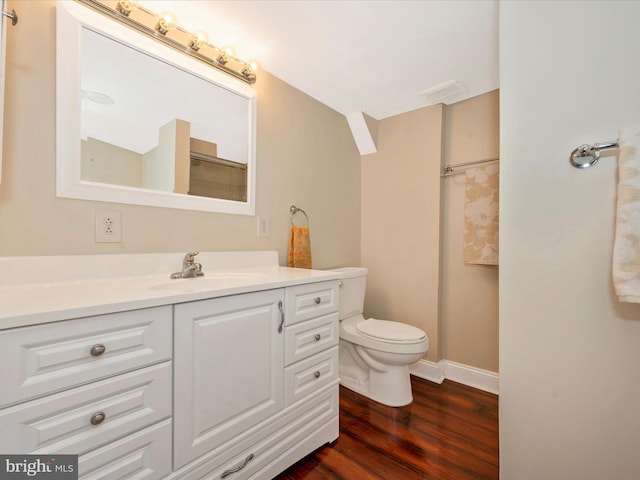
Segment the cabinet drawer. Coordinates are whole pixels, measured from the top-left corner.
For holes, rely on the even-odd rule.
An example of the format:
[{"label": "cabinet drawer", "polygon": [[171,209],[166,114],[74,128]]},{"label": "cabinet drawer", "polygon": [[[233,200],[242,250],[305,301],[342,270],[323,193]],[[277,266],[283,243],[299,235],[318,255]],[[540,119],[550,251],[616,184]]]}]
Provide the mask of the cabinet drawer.
[{"label": "cabinet drawer", "polygon": [[290,405],[301,398],[308,395],[339,378],[338,375],[338,347],[336,346],[328,350],[285,368],[285,399],[286,405]]},{"label": "cabinet drawer", "polygon": [[[172,409],[171,400],[171,361],[160,364],[49,396],[0,410],[0,451],[11,454],[28,453],[40,453],[81,454],[163,419],[170,417]],[[103,413],[105,419],[97,424],[91,424],[99,420],[99,413]]]},{"label": "cabinet drawer", "polygon": [[289,326],[285,329],[285,364],[288,365],[318,353],[330,347],[338,344],[338,339],[339,315],[338,312],[323,316]]},{"label": "cabinet drawer", "polygon": [[[0,407],[51,393],[162,361],[170,359],[172,346],[172,308],[168,306],[99,316],[22,328],[0,331],[0,377],[2,384],[0,391]],[[100,346],[104,346],[102,353]]]},{"label": "cabinet drawer", "polygon": [[207,474],[203,474],[204,466],[187,478],[214,480],[221,479],[232,480],[245,480],[251,478],[262,480],[267,477],[255,476],[258,472],[271,462],[279,455],[302,442],[320,428],[332,421],[336,421],[336,437],[337,433],[338,403],[339,405],[338,390],[337,386],[328,390],[319,395],[303,407],[292,411],[288,422],[273,433],[259,440],[252,446],[235,455],[221,466]]},{"label": "cabinet drawer", "polygon": [[171,473],[171,419],[159,423],[83,455],[79,457],[79,480],[128,479],[134,478],[138,480],[154,480],[159,479]]},{"label": "cabinet drawer", "polygon": [[317,316],[324,315],[338,311],[338,299],[339,292],[338,285],[338,281],[328,281],[291,287],[286,289],[286,324],[291,325]]}]

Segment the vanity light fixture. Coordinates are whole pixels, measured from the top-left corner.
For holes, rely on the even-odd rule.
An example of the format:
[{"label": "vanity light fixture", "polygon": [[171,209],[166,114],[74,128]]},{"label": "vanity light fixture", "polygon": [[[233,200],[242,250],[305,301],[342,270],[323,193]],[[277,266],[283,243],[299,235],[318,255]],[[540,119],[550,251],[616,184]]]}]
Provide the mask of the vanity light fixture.
[{"label": "vanity light fixture", "polygon": [[245,61],[237,58],[231,47],[226,46],[222,48],[217,47],[209,42],[207,36],[204,32],[190,32],[180,27],[172,14],[165,14],[159,15],[139,5],[138,0],[76,0],[76,1],[97,11],[170,47],[248,83],[253,84],[257,79],[258,64],[255,60]]}]

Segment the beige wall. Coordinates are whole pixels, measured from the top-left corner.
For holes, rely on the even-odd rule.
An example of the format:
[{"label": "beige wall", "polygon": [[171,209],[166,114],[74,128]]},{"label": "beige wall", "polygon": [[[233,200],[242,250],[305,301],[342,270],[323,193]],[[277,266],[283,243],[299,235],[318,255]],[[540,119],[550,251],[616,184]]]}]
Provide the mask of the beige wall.
[{"label": "beige wall", "polygon": [[369,269],[364,313],[370,317],[399,321],[417,326],[426,331],[430,340],[430,348],[425,358],[432,361],[441,360],[439,313],[440,237],[440,169],[442,157],[444,122],[442,104],[417,110],[382,120],[378,126],[377,153],[362,157],[362,265]]},{"label": "beige wall", "polygon": [[378,121],[377,153],[362,157],[362,265],[369,269],[365,310],[367,316],[400,321],[418,326],[428,333],[431,345],[425,358],[431,361],[448,360],[496,372],[498,368],[498,268],[464,265],[462,240],[464,207],[464,175],[440,179],[441,163],[459,163],[499,156],[499,93],[495,91],[447,107],[439,106],[429,107]]},{"label": "beige wall", "polygon": [[[345,117],[265,72],[261,73],[258,80],[257,193],[256,214],[271,218],[271,238],[258,239],[256,217],[229,215],[55,198],[55,2],[46,1],[10,2],[9,7],[19,10],[20,21],[17,27],[8,27],[5,118],[4,123],[3,175],[0,187],[0,256],[156,252],[182,252],[190,250],[278,250],[281,262],[286,261],[289,221],[289,205],[293,203],[306,210],[310,217],[314,266],[320,268],[360,263],[360,160]],[[114,244],[99,244],[94,242],[95,209],[106,207],[120,210],[122,217],[123,242]]]},{"label": "beige wall", "polygon": [[[496,372],[498,371],[498,267],[463,264],[463,230],[465,187],[465,175],[456,175],[443,178],[444,200],[442,221],[443,225],[442,306],[442,325],[443,357],[448,360]],[[499,157],[499,95],[498,90],[446,107],[445,164],[454,164]]]}]

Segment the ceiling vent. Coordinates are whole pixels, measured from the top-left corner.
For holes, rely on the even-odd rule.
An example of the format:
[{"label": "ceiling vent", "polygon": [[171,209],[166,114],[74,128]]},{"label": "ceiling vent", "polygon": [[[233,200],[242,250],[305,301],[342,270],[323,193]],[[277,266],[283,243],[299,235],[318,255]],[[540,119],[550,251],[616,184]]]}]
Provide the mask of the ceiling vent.
[{"label": "ceiling vent", "polygon": [[424,96],[429,105],[441,103],[447,104],[447,105],[463,99],[464,96],[468,93],[468,89],[460,80],[454,79],[435,86],[420,93],[420,96]]}]

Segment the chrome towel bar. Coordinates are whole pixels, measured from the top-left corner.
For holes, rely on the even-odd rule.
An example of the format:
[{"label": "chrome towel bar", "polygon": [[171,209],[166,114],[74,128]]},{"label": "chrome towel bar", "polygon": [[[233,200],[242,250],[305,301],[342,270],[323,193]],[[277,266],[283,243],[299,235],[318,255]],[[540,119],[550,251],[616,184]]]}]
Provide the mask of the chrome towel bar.
[{"label": "chrome towel bar", "polygon": [[446,165],[441,173],[441,177],[446,177],[450,176],[463,174],[464,170],[460,172],[453,171],[457,168],[464,167],[472,165],[480,164],[492,162],[499,162],[499,157],[494,158],[489,158],[481,160],[466,162],[465,163],[451,164]]},{"label": "chrome towel bar", "polygon": [[[600,159],[600,151],[603,150],[618,148],[619,144],[613,141],[608,142],[598,143],[592,145],[586,144],[581,145],[572,151],[569,159],[571,164],[576,168],[584,169],[592,166]],[[584,158],[590,158],[590,160],[582,162],[578,160]]]}]

